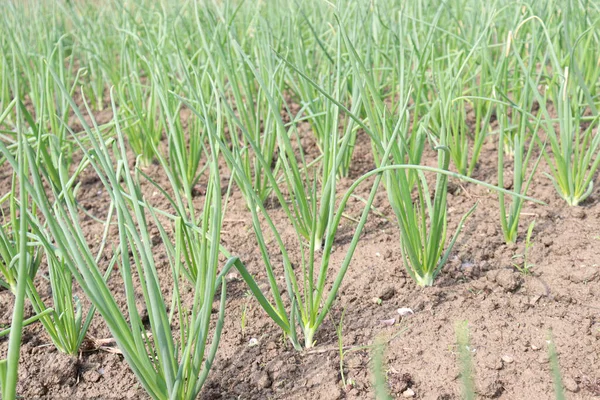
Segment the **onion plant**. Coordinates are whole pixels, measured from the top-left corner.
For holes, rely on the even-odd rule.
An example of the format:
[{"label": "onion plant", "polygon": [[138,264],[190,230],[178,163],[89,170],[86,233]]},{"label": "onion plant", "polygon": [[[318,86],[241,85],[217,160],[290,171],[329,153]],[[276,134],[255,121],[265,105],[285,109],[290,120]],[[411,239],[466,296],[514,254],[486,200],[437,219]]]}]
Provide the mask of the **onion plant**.
[{"label": "onion plant", "polygon": [[550,330],[548,333],[548,337],[546,341],[548,344],[548,357],[550,362],[554,393],[556,400],[565,400],[566,398],[564,391],[564,386],[559,363],[558,354],[552,331]]},{"label": "onion plant", "polygon": [[[15,293],[15,299],[13,310],[7,355],[5,360],[0,360],[0,392],[3,399],[15,399],[18,376],[18,368],[20,357],[20,351],[22,334],[22,330],[24,322],[24,305],[29,277],[28,270],[30,261],[30,255],[27,246],[28,216],[27,208],[28,200],[28,193],[25,182],[26,176],[25,141],[22,135],[18,135],[19,173],[19,210],[20,220],[18,236],[19,238],[19,252],[10,260],[18,265]],[[19,123],[17,128],[22,128]]]},{"label": "onion plant", "polygon": [[[79,224],[79,215],[73,196],[64,196],[52,207],[43,192],[36,193],[35,201],[47,224],[48,234],[52,236],[61,257],[91,302],[102,316],[130,367],[150,396],[156,399],[195,399],[202,387],[216,353],[224,317],[225,301],[225,281],[219,273],[220,236],[222,219],[220,180],[216,158],[212,160],[208,193],[206,197],[202,225],[197,226],[179,216],[171,216],[150,206],[142,195],[139,180],[140,175],[130,170],[124,138],[114,100],[111,94],[117,139],[105,141],[93,117],[89,126],[73,99],[69,101],[86,134],[88,144],[78,141],[82,152],[100,179],[114,204],[119,237],[114,251],[118,256],[117,264],[126,298],[125,311],[119,307],[102,273],[102,267],[94,257]],[[150,224],[157,226],[168,253],[173,276],[170,289],[173,294],[174,309],[169,312],[163,293],[167,288],[158,276],[150,234]],[[193,285],[193,300],[188,305],[179,297],[181,271],[189,268],[190,261],[196,263],[198,273]],[[187,236],[195,238],[185,244],[180,239],[174,244],[166,233],[168,229],[161,217],[165,217]],[[220,308],[211,345],[209,339],[213,300],[220,285]],[[142,301],[148,312],[148,328],[142,321],[138,308],[140,301],[136,296],[134,281],[141,285]],[[35,168],[29,168],[37,188],[43,181]],[[175,314],[179,319],[179,333],[174,332],[171,322]],[[59,177],[66,183],[73,178],[63,169]],[[231,259],[220,273],[225,273],[237,259]],[[61,86],[63,95],[67,94],[65,87]]]},{"label": "onion plant", "polygon": [[[447,175],[438,174],[434,194],[430,192],[427,180],[423,172],[418,170],[398,171],[393,170],[385,172],[385,185],[390,203],[397,219],[401,237],[401,249],[403,262],[409,275],[421,286],[431,286],[447,260],[466,219],[473,211],[474,207],[462,218],[453,237],[445,251],[447,223]],[[380,149],[390,146],[394,164],[419,163],[423,150],[423,145],[408,147],[407,141],[424,143],[416,135],[407,138],[409,117],[407,110],[408,99],[404,94],[405,104],[397,116],[395,124],[391,125],[392,119],[387,117],[388,113],[385,106],[377,96],[374,85],[365,65],[349,40],[345,36],[347,46],[354,61],[355,78],[362,84],[363,103],[373,130],[378,131],[380,135],[372,135],[374,157],[380,162],[387,161],[387,155],[381,153]],[[448,170],[450,160],[447,144],[446,122],[447,111],[440,100],[441,122],[439,135],[441,142],[436,148],[438,155],[438,170]],[[417,200],[413,202],[412,193],[415,186],[417,191]],[[423,138],[424,132],[417,132]]]},{"label": "onion plant", "polygon": [[[20,221],[18,217],[18,212],[20,208],[18,200],[14,195],[17,191],[19,185],[16,172],[13,181],[12,190],[5,195],[2,203],[8,203],[10,211],[10,215],[5,217],[6,222],[0,225],[0,285],[9,290],[15,295],[18,280],[17,265],[15,262],[18,258],[21,240],[29,242],[30,238],[20,236]],[[33,246],[27,245],[28,263],[27,274],[31,281],[35,277],[39,268],[41,261],[41,252]]]},{"label": "onion plant", "polygon": [[[11,152],[5,144],[0,142],[0,152],[13,170],[13,190],[5,197],[10,209],[10,219],[0,230],[0,279],[0,283],[16,293],[16,285],[20,278],[26,281],[26,293],[35,312],[57,349],[68,354],[77,354],[94,315],[94,308],[90,309],[85,317],[79,299],[73,296],[73,288],[72,275],[65,267],[64,261],[57,255],[51,238],[44,236],[43,223],[38,220],[37,205],[33,202],[27,221],[29,225],[26,236],[20,235],[20,225],[23,219],[22,209],[14,195],[18,182],[28,176],[27,171],[22,171],[23,165]],[[63,197],[70,196],[70,188],[61,186],[58,177],[60,171],[70,168],[62,156],[62,148],[49,146],[44,151],[38,150],[32,159],[27,158],[24,165],[33,168],[39,167],[53,191]],[[22,107],[16,107],[17,127],[23,130],[16,132],[24,143],[20,145],[23,149],[19,157],[27,157],[32,148],[28,140],[24,140],[25,122],[29,121],[30,129],[38,130],[38,144],[42,142],[51,143],[55,139],[48,135],[41,136],[42,127],[31,120],[31,115]],[[34,281],[42,262],[43,254],[48,271],[48,277],[52,294],[52,307],[48,308],[39,293]],[[27,267],[26,276],[17,275],[14,261],[24,240],[27,244]],[[38,193],[47,190],[42,186],[31,185],[27,179],[24,184],[32,198]],[[87,163],[83,161],[76,171],[77,175]]]},{"label": "onion plant", "polygon": [[[112,3],[110,7],[106,7],[99,3],[87,2],[67,2],[55,4],[57,12],[64,20],[65,26],[77,27],[74,29],[68,29],[74,43],[73,49],[75,53],[73,57],[78,64],[81,74],[78,82],[81,93],[87,97],[93,109],[100,111],[107,107],[105,102],[107,83],[118,87],[122,79],[127,79],[128,75],[126,68],[129,66],[126,61],[133,48],[130,41],[126,40],[127,32],[134,29],[127,23],[129,14],[125,9],[125,5]],[[150,23],[155,22],[145,14],[145,22]],[[116,57],[125,57],[120,59]]]},{"label": "onion plant", "polygon": [[[385,172],[385,185],[390,203],[396,216],[400,233],[400,243],[403,261],[409,275],[421,286],[431,286],[445,264],[467,218],[475,210],[476,204],[461,218],[454,234],[446,248],[447,228],[447,215],[448,169],[450,160],[448,144],[450,135],[447,124],[453,88],[459,80],[457,75],[452,82],[440,94],[436,107],[441,115],[437,137],[439,141],[434,148],[438,154],[438,166],[435,170],[437,175],[434,193],[430,191],[427,179],[424,173],[428,168],[417,165],[399,170],[394,169]],[[378,98],[375,86],[365,65],[346,36],[344,37],[354,63],[354,79],[359,81],[362,88],[363,102],[372,130],[380,133],[370,135],[373,145],[373,153],[377,163],[386,162],[388,155],[380,151],[390,146],[393,165],[418,164],[423,151],[423,145],[416,146],[412,143],[424,143],[422,137],[427,134],[429,120],[423,120],[418,131],[409,136],[408,124],[410,120],[407,108],[410,91],[409,82],[400,79],[402,92],[405,103],[398,114],[391,119],[385,105]],[[455,176],[499,192],[508,193],[502,188],[472,179],[457,173]],[[522,193],[509,192],[521,199],[527,198]],[[463,65],[458,69],[459,73],[468,60],[463,60]],[[413,200],[413,189],[416,189],[416,200]]]},{"label": "onion plant", "polygon": [[[392,170],[385,173],[385,187],[400,230],[400,246],[403,262],[409,275],[421,286],[431,286],[448,259],[465,221],[474,210],[475,205],[462,217],[452,238],[446,248],[447,222],[447,191],[448,177],[444,174],[437,174],[434,193],[430,191],[427,178],[422,170],[416,169]],[[376,135],[374,149],[384,146],[391,146],[394,165],[408,163],[421,155],[415,156],[408,147],[406,135],[409,116],[405,106],[398,117],[394,131],[389,132],[385,122],[379,122],[383,129],[381,142]],[[447,171],[451,160],[447,148],[443,142],[436,146],[438,157],[438,170]],[[381,121],[385,116],[385,111],[377,109],[375,103],[367,103],[372,107],[371,116]],[[395,131],[402,131],[404,140],[393,139]],[[441,127],[442,140],[446,136],[444,122]],[[413,189],[416,189],[416,200],[413,200]],[[385,160],[384,155],[380,155],[381,160]],[[424,131],[416,134],[425,135]]]},{"label": "onion plant", "polygon": [[[491,117],[493,109],[491,102],[485,99],[491,90],[490,80],[485,80],[484,72],[476,77],[481,81],[475,91],[476,96],[468,97],[461,96],[453,99],[446,114],[448,120],[444,123],[436,121],[435,135],[439,137],[442,124],[446,126],[448,153],[457,171],[463,175],[471,176],[477,165],[483,145],[488,135]],[[438,71],[438,79],[442,85],[446,82],[452,82],[448,77],[448,70]],[[474,113],[473,125],[469,124],[468,115],[469,109]],[[454,66],[450,77],[458,74],[459,66]],[[455,83],[456,88],[463,86],[463,79],[458,79]],[[443,113],[437,108],[437,116],[441,117]],[[486,71],[486,67],[481,70]],[[443,93],[444,89],[439,91]]]},{"label": "onion plant", "polygon": [[[58,350],[68,354],[76,355],[82,343],[86,337],[86,333],[94,315],[94,308],[83,310],[81,303],[77,297],[73,295],[73,287],[72,276],[60,258],[51,244],[52,239],[44,236],[44,230],[35,214],[28,210],[29,215],[27,236],[23,238],[17,235],[16,229],[20,226],[22,219],[12,212],[10,222],[0,231],[0,261],[2,265],[0,283],[15,293],[18,280],[16,268],[10,260],[15,260],[21,240],[25,240],[27,244],[27,255],[28,265],[25,279],[27,286],[26,293],[36,315],[35,319],[41,322],[46,332]],[[40,295],[33,278],[40,275],[49,281],[52,295],[52,303],[50,309]],[[19,171],[18,164],[4,145],[0,145],[0,151],[4,154],[15,171]],[[41,275],[38,271],[43,260],[47,267],[48,274]],[[13,209],[17,203],[13,198],[10,204]],[[27,189],[31,191],[40,189],[33,186]],[[105,229],[105,236],[109,232]],[[83,315],[86,310],[88,315]]]},{"label": "onion plant", "polygon": [[460,370],[462,393],[462,398],[465,400],[472,400],[476,399],[475,385],[474,380],[474,372],[473,358],[470,341],[470,337],[468,325],[468,321],[463,321],[455,323],[455,333],[458,350],[458,362]]},{"label": "onion plant", "polygon": [[600,125],[600,116],[596,116],[589,124],[588,128],[582,128],[581,118],[586,106],[579,103],[575,91],[569,89],[569,69],[565,67],[562,85],[553,85],[550,89],[552,101],[557,111],[559,128],[558,133],[551,122],[544,124],[550,151],[545,153],[551,172],[549,176],[560,196],[571,206],[577,206],[592,193],[595,175],[600,164],[600,133],[597,129]]},{"label": "onion plant", "polygon": [[[537,142],[537,131],[541,122],[541,118],[535,118],[534,123],[530,123],[530,114],[522,108],[514,107],[512,111],[513,117],[517,113],[521,114],[517,134],[513,135],[511,142],[513,146],[511,150],[513,167],[511,188],[514,192],[526,195],[533,177],[541,159],[541,154],[533,164],[531,158]],[[524,202],[522,198],[513,196],[507,213],[507,204],[504,193],[498,192],[501,226],[505,241],[509,243],[515,243],[517,239],[519,221],[522,208]],[[508,107],[504,103],[496,105],[499,122],[498,145],[498,186],[505,187],[505,144],[506,130],[510,129],[507,114]]]},{"label": "onion plant", "polygon": [[[435,279],[447,261],[460,232],[468,216],[475,210],[475,205],[462,217],[452,238],[446,248],[447,222],[447,185],[448,179],[446,175],[438,174],[434,193],[430,191],[426,177],[422,171],[416,171],[417,177],[415,184],[417,192],[417,200],[413,202],[412,193],[413,186],[409,181],[409,175],[412,171],[407,174],[402,171],[396,173],[390,172],[386,174],[386,186],[390,203],[397,219],[401,237],[400,242],[403,261],[408,273],[419,286],[432,286]],[[438,168],[442,170],[448,170],[450,158],[447,153],[447,149],[441,145],[437,148],[438,156]]]},{"label": "onion plant", "polygon": [[[491,25],[497,13],[485,11],[481,16],[482,23],[478,24],[477,31],[472,32],[469,47],[455,54],[450,52],[432,66],[437,100],[431,101],[430,128],[437,139],[447,147],[447,152],[456,169],[460,174],[470,176],[476,167],[481,151],[489,130],[489,124],[493,109],[489,101],[484,100],[492,89],[493,73],[490,69],[490,54],[486,41],[491,35]],[[468,113],[471,109],[475,119],[471,127],[468,120]],[[473,94],[473,97],[465,98],[464,94]],[[447,105],[447,99],[453,99]]]},{"label": "onion plant", "polygon": [[[154,159],[156,150],[159,142],[162,136],[162,125],[159,113],[159,108],[157,90],[155,86],[151,81],[143,83],[137,73],[130,76],[128,80],[124,80],[119,87],[119,109],[121,117],[129,122],[123,128],[128,140],[128,142],[135,154],[141,156],[141,160],[147,165]],[[138,69],[137,64],[132,62],[131,71],[137,71]]]},{"label": "onion plant", "polygon": [[[512,34],[509,32],[502,61],[499,68],[499,78],[495,90],[500,99],[494,101],[498,123],[498,186],[505,187],[505,156],[507,152],[513,165],[512,182],[511,186],[514,192],[526,194],[539,164],[544,148],[540,149],[540,155],[533,164],[531,158],[534,150],[540,142],[538,132],[542,119],[533,115],[534,97],[527,79],[534,79],[537,87],[542,77],[542,71],[536,72],[536,59],[538,52],[539,43],[532,39],[527,48],[528,60],[528,66],[526,70],[517,69],[511,72],[509,66],[512,60],[517,60],[517,64],[524,65],[521,54],[524,50],[522,44],[514,42]],[[508,212],[506,199],[503,193],[498,193],[499,201],[501,227],[506,243],[513,243],[517,241],[518,228],[523,202],[521,198],[513,197]]]},{"label": "onion plant", "polygon": [[[186,195],[188,199],[192,199],[192,190],[209,165],[200,166],[202,157],[206,152],[205,147],[208,129],[219,129],[223,122],[218,121],[215,125],[213,115],[208,112],[208,105],[203,108],[206,113],[201,119],[191,113],[185,117],[186,130],[184,126],[182,111],[183,103],[174,96],[165,93],[163,87],[158,87],[158,94],[160,107],[168,143],[168,163],[162,165],[171,171],[172,177],[179,190]],[[156,148],[155,153],[160,162],[165,160]]]},{"label": "onion plant", "polygon": [[[282,329],[296,349],[302,348],[296,329],[296,323],[301,328],[305,348],[314,346],[314,336],[329,311],[349,265],[382,176],[377,177],[355,232],[348,251],[334,279],[333,285],[328,291],[326,286],[330,273],[330,259],[336,234],[346,204],[356,186],[367,177],[359,179],[336,206],[336,185],[338,168],[343,159],[342,149],[347,140],[338,145],[337,129],[331,133],[331,143],[328,147],[325,160],[319,174],[314,170],[320,167],[311,166],[304,159],[301,149],[293,149],[291,139],[297,133],[295,119],[288,130],[281,119],[279,104],[274,98],[283,94],[271,91],[259,75],[254,76],[268,99],[269,111],[276,122],[276,133],[282,167],[282,179],[287,190],[285,194],[279,187],[277,179],[269,167],[270,160],[266,159],[261,152],[261,146],[257,144],[242,122],[236,124],[245,136],[250,149],[225,141],[223,136],[210,129],[212,153],[221,152],[232,170],[232,175],[243,194],[252,217],[253,227],[265,267],[274,304],[270,302],[249,273],[241,266],[236,266],[265,311]],[[294,246],[300,250],[300,260],[291,260],[289,250],[262,199],[255,189],[252,175],[244,168],[243,151],[253,151],[281,206],[297,234],[297,242]],[[273,235],[283,262],[283,276],[288,297],[287,307],[284,301],[277,277],[282,275],[276,271],[276,263],[267,245],[266,235]],[[187,99],[187,104],[199,117],[203,113],[198,110],[204,102]],[[337,116],[341,104],[328,93],[327,101],[331,101],[332,115]],[[248,57],[238,48],[246,63],[255,70]],[[234,114],[231,105],[223,105],[233,118]],[[315,178],[320,175],[324,179],[320,182]],[[298,262],[300,267],[294,267],[293,262]]]},{"label": "onion plant", "polygon": [[[276,138],[281,173],[280,177],[276,177],[277,169],[270,168],[271,160],[262,152],[264,145],[255,138],[243,122],[236,118],[232,107],[227,107],[231,119],[237,126],[230,128],[229,140],[235,153],[236,164],[245,165],[246,154],[250,154],[262,168],[263,178],[270,183],[271,190],[289,217],[293,216],[294,225],[298,233],[313,244],[316,250],[321,249],[329,225],[335,199],[337,175],[341,165],[348,157],[347,153],[351,148],[352,135],[345,135],[342,139],[339,134],[339,101],[333,102],[326,98],[322,100],[327,104],[326,117],[328,133],[323,139],[323,153],[319,164],[307,159],[301,144],[301,138],[296,127],[300,118],[292,115],[291,126],[285,124],[280,112],[284,94],[254,71],[254,77],[267,100],[267,113],[274,122],[272,130],[264,133]],[[337,69],[332,90],[332,97],[339,98],[342,81],[342,69]],[[250,70],[257,71],[256,67],[240,47],[234,44]],[[240,129],[247,145],[237,142],[232,131]],[[250,179],[256,178],[249,169],[243,169],[244,175]],[[341,60],[341,40],[336,55]],[[288,196],[286,199],[284,192],[279,186],[284,186]],[[286,106],[287,113],[292,114],[291,110]],[[227,161],[231,165],[233,158]]]},{"label": "onion plant", "polygon": [[[301,251],[299,266],[294,266],[289,253],[289,246],[285,243],[268,210],[253,189],[251,179],[236,162],[240,149],[230,149],[227,143],[216,136],[212,139],[213,153],[220,150],[233,168],[232,173],[245,198],[252,217],[253,227],[267,274],[271,294],[274,300],[274,304],[270,302],[249,273],[243,267],[238,269],[263,308],[288,337],[294,347],[299,350],[302,346],[296,331],[296,324],[298,324],[304,336],[303,340],[305,349],[314,346],[314,336],[330,309],[349,265],[375,196],[381,177],[377,177],[355,231],[348,250],[338,272],[335,276],[333,286],[328,290],[327,283],[330,273],[330,259],[337,230],[340,224],[345,206],[353,191],[368,175],[355,182],[336,207],[336,192],[332,190],[328,192],[327,217],[325,228],[326,235],[321,255],[317,253],[317,227],[319,215],[313,212],[309,221],[311,227],[309,240],[302,236],[297,217],[290,209],[283,205],[289,223],[296,229],[298,242],[293,246]],[[276,269],[277,264],[267,245],[266,234],[272,235],[277,245],[277,251],[282,256],[284,284],[289,297],[287,307],[284,301],[277,277],[282,275]],[[313,210],[317,210],[317,200],[320,196],[315,181],[307,198]],[[331,173],[335,176],[335,168]]]},{"label": "onion plant", "polygon": [[[208,65],[194,75],[186,73],[187,83],[187,96],[201,103],[212,98],[212,80],[222,95],[227,95],[231,100],[231,112],[225,114],[229,134],[228,139],[233,146],[247,149],[236,162],[242,163],[246,175],[252,176],[254,190],[264,202],[273,189],[272,184],[265,176],[278,168],[277,155],[277,135],[273,133],[280,128],[281,118],[279,112],[284,108],[284,99],[280,96],[272,96],[272,93],[283,93],[284,71],[281,64],[271,55],[275,40],[266,21],[260,20],[256,23],[262,26],[252,34],[258,37],[252,49],[256,64],[245,54],[235,32],[230,30],[211,12],[210,7],[199,7],[196,2],[195,10],[196,24]],[[268,163],[264,164],[254,157],[249,149],[258,146],[260,155]],[[278,109],[276,116],[270,109]],[[246,40],[242,35],[239,40]],[[263,83],[258,85],[258,79]]]},{"label": "onion plant", "polygon": [[[48,65],[55,65],[59,78],[73,96],[81,71],[72,74],[70,70],[74,68],[72,57],[67,57],[70,51],[67,38],[62,37],[53,45],[45,44],[48,48],[38,49],[42,53],[32,57],[32,49],[25,43],[16,39],[11,44],[12,66],[12,74],[16,76],[12,81],[10,89],[14,96],[12,100],[19,109],[20,115],[24,118],[26,123],[22,126],[23,134],[27,136],[29,142],[40,148],[56,148],[63,152],[63,158],[65,162],[70,163],[74,144],[66,138],[66,126],[69,116],[69,106],[61,97],[53,96],[57,89],[53,79],[48,71]],[[1,131],[4,141],[15,149],[15,121],[7,117],[4,124],[14,129]],[[20,78],[21,70],[25,70],[28,77],[34,80],[25,84]],[[11,35],[18,35],[14,31]],[[52,131],[52,135],[45,134]]]},{"label": "onion plant", "polygon": [[[591,194],[593,189],[593,180],[600,164],[600,134],[595,129],[600,121],[599,115],[593,102],[590,98],[587,87],[571,83],[568,66],[563,69],[559,61],[546,25],[540,22],[541,30],[545,37],[552,68],[553,77],[547,84],[548,88],[542,93],[535,80],[531,77],[527,77],[527,83],[540,107],[541,114],[544,118],[543,128],[546,134],[549,150],[544,151],[544,157],[551,170],[549,176],[559,195],[571,206],[577,206]],[[592,111],[593,116],[587,128],[583,128],[581,123],[586,107]],[[547,104],[546,99],[551,99],[557,114],[557,119],[551,117]],[[517,29],[514,36],[517,37],[519,29],[527,23],[537,20],[533,17],[522,22]],[[522,71],[527,69],[522,59],[517,57],[518,64]],[[587,101],[580,101],[581,92]],[[558,122],[558,131],[554,122]],[[577,77],[582,78],[579,73]]]},{"label": "onion plant", "polygon": [[[296,121],[307,119],[310,123],[311,132],[315,135],[319,149],[326,159],[331,146],[337,143],[343,143],[342,151],[344,161],[340,164],[338,173],[342,176],[348,175],[359,126],[350,118],[339,113],[339,107],[321,95],[309,84],[303,79],[298,84],[297,79],[289,78],[290,85],[296,86],[295,92],[299,94],[298,102],[303,106],[301,110],[302,115],[296,116]],[[335,63],[328,74],[324,78],[328,81],[320,84],[321,87],[327,87],[331,95],[343,103],[352,103],[352,111],[357,115],[361,107],[361,100],[357,86],[353,87],[349,93],[347,87],[351,86],[349,80],[351,76],[349,68],[343,66],[341,49],[338,49]],[[292,77],[296,75],[292,72],[287,74]],[[304,73],[303,68],[297,68]]]},{"label": "onion plant", "polygon": [[[359,114],[361,109],[361,100],[358,86],[352,84],[351,67],[344,56],[343,43],[338,35],[332,35],[327,43],[319,37],[315,29],[307,18],[304,11],[299,11],[303,17],[297,22],[293,34],[303,37],[302,26],[306,24],[310,27],[311,36],[318,45],[319,53],[314,47],[314,43],[301,40],[286,53],[287,61],[293,63],[295,69],[314,80],[340,102],[346,104],[351,104],[352,113]],[[286,81],[291,91],[293,100],[302,107],[297,118],[310,122],[310,131],[315,137],[317,146],[326,159],[334,136],[338,136],[337,142],[345,144],[342,150],[343,160],[339,167],[339,173],[342,177],[348,175],[359,127],[352,118],[339,113],[339,107],[321,95],[318,90],[305,79],[298,79],[296,73],[288,68],[286,72],[287,77]],[[360,6],[351,6],[345,13],[346,18],[352,18],[352,12]],[[318,55],[323,55],[328,62],[315,63],[314,58]],[[354,35],[360,37],[358,33],[358,25],[353,29]]]}]

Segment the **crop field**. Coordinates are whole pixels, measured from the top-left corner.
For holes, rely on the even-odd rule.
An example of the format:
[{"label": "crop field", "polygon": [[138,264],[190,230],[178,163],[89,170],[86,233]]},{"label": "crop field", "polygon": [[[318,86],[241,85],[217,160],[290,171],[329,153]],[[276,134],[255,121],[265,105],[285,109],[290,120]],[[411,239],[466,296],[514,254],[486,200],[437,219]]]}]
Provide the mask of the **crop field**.
[{"label": "crop field", "polygon": [[0,399],[433,399],[600,399],[600,110],[600,2],[593,0],[256,0],[0,0]]}]

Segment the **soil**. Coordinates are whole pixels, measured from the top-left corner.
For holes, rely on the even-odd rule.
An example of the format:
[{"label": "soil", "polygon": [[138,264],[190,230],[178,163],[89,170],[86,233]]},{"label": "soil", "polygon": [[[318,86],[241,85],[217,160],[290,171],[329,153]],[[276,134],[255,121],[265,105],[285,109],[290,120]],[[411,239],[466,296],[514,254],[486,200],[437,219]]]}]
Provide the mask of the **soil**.
[{"label": "soil", "polygon": [[[389,391],[393,397],[448,400],[461,398],[461,382],[456,325],[468,321],[476,390],[480,398],[515,399],[554,399],[548,344],[550,331],[556,345],[563,381],[569,399],[600,399],[600,184],[581,207],[569,207],[557,195],[549,179],[542,173],[548,170],[542,160],[529,194],[548,205],[526,204],[523,210],[518,245],[505,246],[499,224],[497,196],[480,186],[452,181],[448,197],[449,215],[448,231],[451,236],[462,216],[477,202],[477,209],[468,220],[448,262],[432,288],[419,288],[406,274],[401,260],[398,229],[384,191],[381,186],[366,226],[334,307],[316,336],[316,347],[300,352],[295,351],[254,299],[248,296],[244,282],[232,275],[228,286],[225,324],[216,360],[200,397],[206,399],[374,399],[372,364],[374,343],[384,343],[383,364]],[[49,398],[142,399],[147,397],[121,355],[111,351],[110,345],[72,357],[57,352],[39,323],[25,328],[20,362],[18,391],[23,398]],[[223,245],[242,260],[261,285],[267,281],[251,226],[251,219],[240,193],[235,187],[229,202],[223,230]],[[101,218],[106,215],[105,189],[90,169],[82,176],[78,199],[87,211]],[[340,181],[340,190],[347,188],[357,177],[373,168],[368,137],[360,134],[349,177]],[[338,234],[331,262],[330,283],[346,253],[356,223],[345,218]],[[493,183],[496,178],[496,151],[494,143],[485,144],[474,178]],[[531,221],[536,221],[529,258],[533,274],[524,276],[514,268],[515,255],[523,254],[525,230]],[[295,243],[295,236],[281,208],[270,206],[269,211],[281,229],[286,243]],[[0,290],[0,326],[11,324],[12,294]],[[156,248],[160,276],[168,282],[170,274],[162,243],[157,239]],[[90,327],[89,336],[108,340],[112,335],[98,316]],[[92,244],[99,239],[98,225],[91,218],[83,218],[82,227]],[[143,186],[144,195],[167,210],[168,204],[147,181]],[[116,273],[109,284],[120,305],[124,305],[124,293]],[[169,186],[159,167],[151,164],[145,171],[162,186]],[[10,172],[5,164],[0,171],[0,193],[10,190]],[[363,203],[353,198],[345,212],[356,220],[362,211]],[[337,327],[343,325],[343,386]],[[196,191],[195,205],[203,207],[203,180]],[[318,150],[307,136],[303,148],[314,156]],[[0,358],[6,355],[7,337],[0,339]],[[366,198],[371,186],[365,182],[357,194]],[[435,164],[435,153],[427,151],[424,163]],[[400,316],[398,308],[410,308],[415,314]],[[110,120],[110,113],[103,113],[101,123]],[[244,310],[247,322],[241,326]],[[113,229],[110,240],[117,240]]]}]

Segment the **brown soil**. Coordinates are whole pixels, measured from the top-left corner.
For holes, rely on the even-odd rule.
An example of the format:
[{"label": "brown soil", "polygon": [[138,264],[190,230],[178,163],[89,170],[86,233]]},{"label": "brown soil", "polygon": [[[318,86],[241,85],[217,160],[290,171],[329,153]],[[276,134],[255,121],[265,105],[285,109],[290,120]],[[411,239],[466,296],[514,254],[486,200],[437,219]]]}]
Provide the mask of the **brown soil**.
[{"label": "brown soil", "polygon": [[[401,398],[409,387],[417,399],[460,399],[461,388],[455,328],[456,324],[468,320],[478,396],[482,398],[519,399],[554,399],[547,344],[550,329],[556,344],[562,374],[569,399],[600,399],[600,229],[600,186],[583,206],[571,209],[560,199],[543,173],[547,167],[542,162],[530,194],[549,205],[526,204],[522,216],[519,245],[505,246],[500,229],[496,196],[481,187],[452,181],[449,203],[449,235],[453,232],[462,215],[477,201],[478,208],[468,221],[445,268],[432,288],[419,288],[408,278],[400,258],[398,230],[382,187],[374,204],[380,213],[372,212],[333,309],[318,333],[316,348],[298,353],[283,339],[279,329],[247,294],[244,282],[234,279],[229,283],[225,325],[218,353],[201,398],[212,399],[341,399],[373,398],[371,346],[378,340],[386,343],[383,362],[391,395]],[[18,392],[25,398],[65,398],[134,399],[147,397],[120,355],[100,350],[82,353],[78,358],[57,353],[39,323],[26,328],[23,341]],[[223,230],[223,245],[244,261],[261,285],[267,281],[244,202],[238,190],[233,192]],[[89,211],[100,217],[106,213],[106,204],[101,201],[103,186],[90,170],[82,179],[80,201]],[[523,236],[530,221],[536,220],[530,260],[534,265],[532,276],[523,276],[512,267],[513,255],[523,253]],[[341,189],[373,167],[368,138],[360,136],[350,178],[341,180]],[[486,143],[475,178],[493,183],[496,175],[496,146]],[[336,272],[347,250],[355,223],[344,219],[332,258],[332,270]],[[0,290],[0,327],[11,322],[12,294]],[[348,385],[342,387],[337,330],[343,310],[344,375]],[[282,227],[285,241],[293,244],[294,236],[280,208],[268,209]],[[109,339],[111,334],[98,316],[90,328],[90,336]],[[10,190],[10,173],[5,165],[0,173],[1,194]],[[86,219],[82,224],[91,241],[98,237],[97,225]],[[123,291],[116,277],[110,285],[120,304],[124,304]],[[358,217],[364,204],[352,199],[346,213]],[[153,178],[168,185],[159,168],[153,165],[146,170]],[[143,191],[148,198],[160,198],[153,186],[146,183]],[[413,309],[414,315],[401,318],[396,310],[404,306]],[[171,275],[164,258],[160,272],[167,279]],[[8,340],[1,338],[0,357],[5,355]],[[358,193],[365,198],[371,187],[366,183]],[[243,309],[247,308],[247,322],[243,331],[241,324]],[[433,154],[427,154],[425,163],[434,164]],[[156,253],[159,260],[163,244],[157,243]],[[202,206],[203,196],[196,197],[197,208]],[[156,205],[168,206],[164,200],[156,200]],[[393,326],[381,322],[394,318]],[[250,346],[250,339],[257,339],[258,345]],[[306,152],[317,151],[313,145]]]}]

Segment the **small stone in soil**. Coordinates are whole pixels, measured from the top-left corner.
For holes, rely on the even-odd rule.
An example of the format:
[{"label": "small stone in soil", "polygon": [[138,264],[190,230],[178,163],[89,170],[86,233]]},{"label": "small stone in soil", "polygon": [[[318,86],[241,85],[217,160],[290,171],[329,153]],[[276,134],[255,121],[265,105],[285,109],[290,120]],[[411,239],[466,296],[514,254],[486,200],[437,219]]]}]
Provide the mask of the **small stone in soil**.
[{"label": "small stone in soil", "polygon": [[505,356],[502,356],[502,361],[505,363],[509,364],[513,362],[514,360],[511,356],[507,355],[503,355]]},{"label": "small stone in soil", "polygon": [[577,383],[573,378],[569,377],[565,377],[563,380],[563,384],[565,389],[569,391],[574,393],[579,391],[579,387]]},{"label": "small stone in soil", "polygon": [[409,308],[399,308],[397,311],[400,316],[406,316],[414,314],[413,310]]},{"label": "small stone in soil", "polygon": [[391,299],[395,294],[395,290],[393,287],[387,286],[389,287],[385,287],[380,293],[379,298],[384,301]]},{"label": "small stone in soil", "polygon": [[415,392],[410,388],[407,388],[402,394],[403,397],[407,398],[411,398],[415,396]]}]

